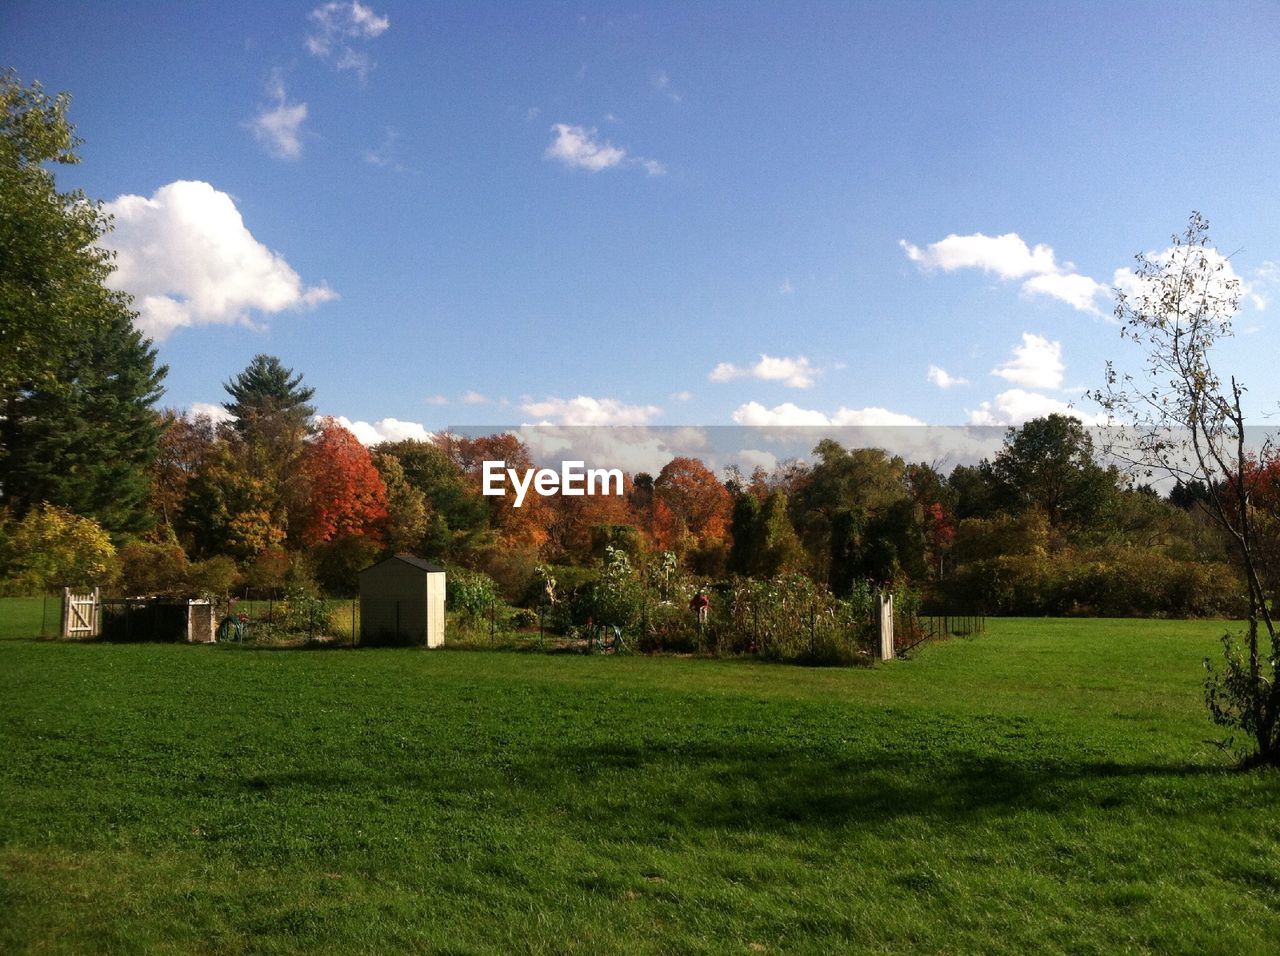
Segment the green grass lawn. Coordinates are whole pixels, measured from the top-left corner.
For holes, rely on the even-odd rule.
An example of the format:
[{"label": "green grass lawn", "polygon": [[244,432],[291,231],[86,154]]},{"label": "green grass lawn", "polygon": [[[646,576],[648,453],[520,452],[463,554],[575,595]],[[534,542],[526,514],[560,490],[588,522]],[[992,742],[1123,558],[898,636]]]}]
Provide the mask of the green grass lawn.
[{"label": "green grass lawn", "polygon": [[62,600],[59,594],[43,597],[0,597],[0,640],[38,636],[54,637],[59,634],[61,624]]},{"label": "green grass lawn", "polygon": [[991,620],[987,636],[926,646],[911,659],[873,668],[819,670],[736,661],[409,650],[278,651],[215,647],[0,641],[0,951],[664,952],[1276,952],[1280,932],[1280,773],[1238,773],[1215,747],[1200,697],[1201,663],[1223,625],[1210,622]]}]

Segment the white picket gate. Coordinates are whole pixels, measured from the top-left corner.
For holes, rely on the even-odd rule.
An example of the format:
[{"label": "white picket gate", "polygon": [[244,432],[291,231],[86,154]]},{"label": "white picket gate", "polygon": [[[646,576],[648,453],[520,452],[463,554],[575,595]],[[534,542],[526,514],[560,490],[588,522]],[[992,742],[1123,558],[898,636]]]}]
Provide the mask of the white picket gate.
[{"label": "white picket gate", "polygon": [[99,589],[95,587],[91,593],[73,593],[70,588],[64,588],[62,622],[62,638],[90,638],[100,635],[101,611]]}]

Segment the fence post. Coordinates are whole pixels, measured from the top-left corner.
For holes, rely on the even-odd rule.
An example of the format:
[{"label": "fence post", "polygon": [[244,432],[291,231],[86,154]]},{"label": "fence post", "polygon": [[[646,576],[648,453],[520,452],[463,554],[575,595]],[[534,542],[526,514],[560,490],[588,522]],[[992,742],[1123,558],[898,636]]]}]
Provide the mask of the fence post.
[{"label": "fence post", "polygon": [[878,597],[878,611],[879,659],[884,660],[894,659],[895,653],[893,627],[893,595],[881,593]]}]

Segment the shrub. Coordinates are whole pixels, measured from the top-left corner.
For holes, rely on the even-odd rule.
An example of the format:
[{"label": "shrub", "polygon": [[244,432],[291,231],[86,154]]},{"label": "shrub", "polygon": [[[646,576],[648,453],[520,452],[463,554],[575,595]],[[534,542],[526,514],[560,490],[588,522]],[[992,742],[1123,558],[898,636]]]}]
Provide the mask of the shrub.
[{"label": "shrub", "polygon": [[211,599],[218,599],[227,597],[235,590],[241,579],[239,570],[234,560],[228,556],[220,555],[192,563],[188,566],[185,583],[189,592]]},{"label": "shrub", "polygon": [[117,554],[121,570],[118,589],[127,596],[174,595],[186,592],[189,563],[184,550],[177,543],[158,543],[138,541],[124,545]]},{"label": "shrub", "polygon": [[46,503],[32,510],[14,528],[9,545],[13,557],[10,571],[19,590],[41,591],[56,587],[110,587],[119,572],[116,550],[102,527],[94,520]]},{"label": "shrub", "polygon": [[1235,572],[1226,564],[1180,561],[1149,550],[1120,547],[1093,549],[1085,552],[1063,551],[1051,557],[1043,554],[1009,555],[973,562],[960,568],[943,587],[950,599],[976,603],[992,614],[1195,617],[1240,615],[1244,609],[1244,590]]}]

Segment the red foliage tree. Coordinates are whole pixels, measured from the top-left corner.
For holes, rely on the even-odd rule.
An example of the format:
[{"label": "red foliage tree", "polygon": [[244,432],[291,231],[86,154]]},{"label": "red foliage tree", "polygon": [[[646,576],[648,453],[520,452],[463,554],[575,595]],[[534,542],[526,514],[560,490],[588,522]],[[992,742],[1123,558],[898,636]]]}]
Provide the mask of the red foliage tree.
[{"label": "red foliage tree", "polygon": [[306,445],[301,464],[301,471],[308,489],[302,532],[304,543],[309,546],[347,536],[363,536],[379,538],[388,515],[385,485],[373,462],[369,452],[352,433],[330,419],[324,419],[315,438]]}]

